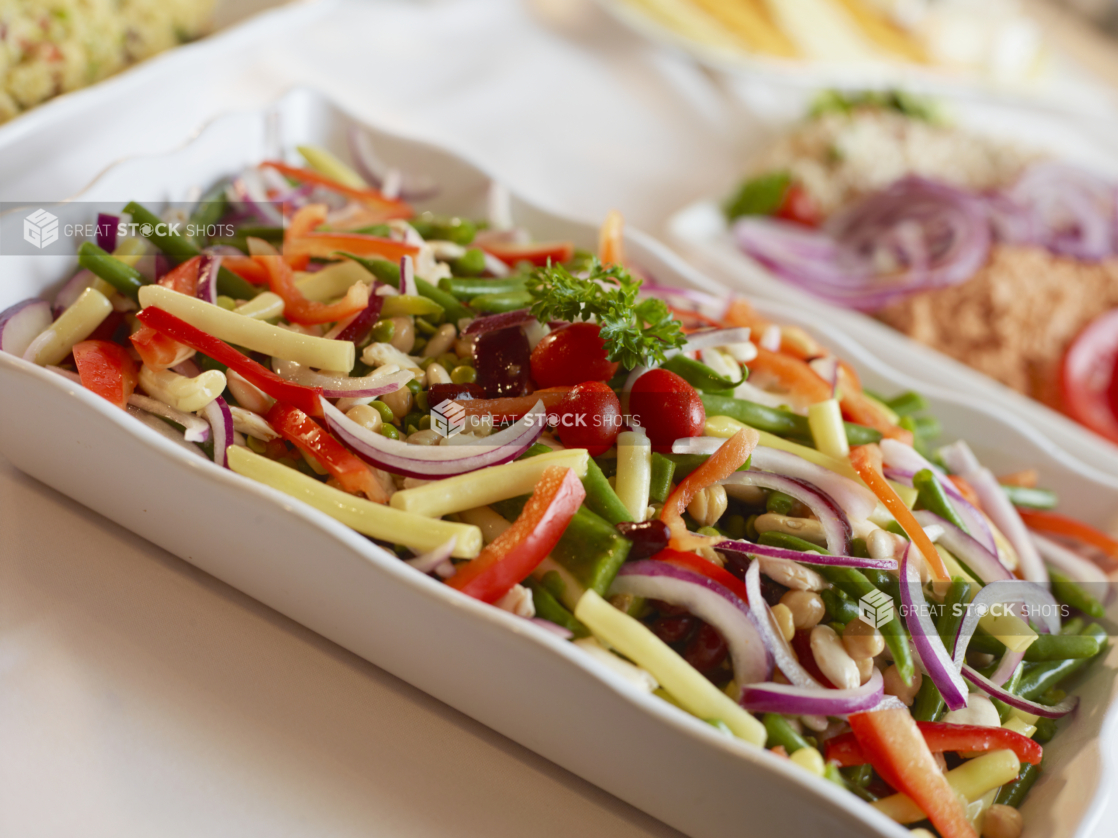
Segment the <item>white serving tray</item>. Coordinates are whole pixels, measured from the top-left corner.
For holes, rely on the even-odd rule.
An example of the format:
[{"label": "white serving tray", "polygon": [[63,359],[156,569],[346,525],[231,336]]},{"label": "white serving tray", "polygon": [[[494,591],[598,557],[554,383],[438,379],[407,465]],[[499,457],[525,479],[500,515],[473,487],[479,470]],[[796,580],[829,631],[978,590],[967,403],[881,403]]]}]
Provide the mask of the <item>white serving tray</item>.
[{"label": "white serving tray", "polygon": [[[475,601],[419,573],[336,521],[285,496],[184,451],[69,380],[11,356],[0,354],[0,449],[17,467],[193,564],[676,828],[700,838],[751,833],[842,838],[871,835],[901,838],[909,833],[844,791],[764,751],[731,740],[661,700],[637,691],[573,647],[533,624]],[[313,91],[296,90],[268,109],[218,118],[189,144],[169,154],[133,159],[112,167],[79,197],[111,211],[134,199],[151,204],[174,199],[296,143],[317,143],[344,153],[344,137],[353,120]],[[1115,651],[1079,688],[1084,707],[1049,749],[1046,771],[1025,808],[1032,834],[1063,838],[1088,835],[1113,783]],[[1014,415],[1001,415],[975,400],[932,387],[924,389],[949,433],[966,434],[995,469],[1035,463],[1085,518],[1096,522],[1118,506],[1118,479],[1098,479]],[[381,155],[395,165],[429,174],[444,186],[439,196],[421,208],[482,215],[490,179],[479,168],[436,148],[369,127]],[[61,257],[3,257],[0,309],[28,296],[53,292],[73,270],[73,260]],[[625,240],[632,261],[662,282],[721,291],[654,240],[633,230]],[[571,238],[581,247],[595,248],[596,226],[558,217],[513,197],[514,218],[541,238]],[[913,383],[827,327],[815,334],[853,361],[869,385],[887,392],[908,389]],[[795,309],[765,303],[760,310],[778,321],[806,322]],[[0,233],[10,233],[22,223],[22,212],[0,216]]]}]

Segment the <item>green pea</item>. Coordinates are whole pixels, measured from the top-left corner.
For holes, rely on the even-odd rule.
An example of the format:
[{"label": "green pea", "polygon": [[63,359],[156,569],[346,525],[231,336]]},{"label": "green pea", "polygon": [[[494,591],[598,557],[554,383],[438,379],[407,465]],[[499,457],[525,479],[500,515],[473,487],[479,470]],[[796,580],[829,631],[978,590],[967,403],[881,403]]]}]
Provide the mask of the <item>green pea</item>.
[{"label": "green pea", "polygon": [[426,412],[430,410],[428,395],[428,392],[425,390],[415,394],[415,401],[416,409],[421,412]]},{"label": "green pea", "polygon": [[426,371],[431,364],[436,362],[436,358],[427,357],[420,360],[419,364],[420,368]]},{"label": "green pea", "polygon": [[395,324],[390,320],[380,320],[374,326],[371,333],[374,341],[382,343],[387,343],[391,342],[395,335]]},{"label": "green pea", "polygon": [[234,311],[237,306],[236,302],[233,298],[223,295],[219,295],[216,300],[216,304],[223,309],[230,311]]},{"label": "green pea", "polygon": [[429,414],[427,415],[423,415],[420,419],[418,425],[419,430],[425,430],[430,429],[431,425],[431,418]]},{"label": "green pea", "polygon": [[407,382],[406,386],[411,392],[413,396],[418,394],[422,389],[422,387],[418,381],[413,378]]},{"label": "green pea", "polygon": [[788,515],[796,503],[795,499],[788,495],[778,491],[774,491],[769,494],[766,505],[766,510],[771,513],[784,515]]},{"label": "green pea", "polygon": [[246,439],[247,446],[254,452],[261,455],[265,453],[267,446],[263,441],[250,436],[249,435]]},{"label": "green pea", "polygon": [[452,273],[457,276],[478,276],[485,272],[486,266],[485,255],[483,251],[477,248],[469,248],[463,256],[451,262]]},{"label": "green pea", "polygon": [[473,383],[476,381],[477,375],[475,368],[463,365],[454,368],[450,375],[452,382],[459,385]]},{"label": "green pea", "polygon": [[396,440],[400,440],[400,433],[394,425],[383,423],[378,430],[381,434],[390,439]]},{"label": "green pea", "polygon": [[448,352],[438,356],[438,361],[444,368],[448,370],[452,369],[459,364],[457,355],[451,352]]},{"label": "green pea", "polygon": [[380,413],[383,423],[387,424],[391,424],[395,418],[392,409],[385,403],[379,400],[375,400],[369,404]]},{"label": "green pea", "polygon": [[411,355],[420,352],[427,344],[427,339],[420,336],[416,336]]},{"label": "green pea", "polygon": [[728,536],[736,540],[740,540],[746,537],[746,521],[743,516],[735,514],[728,517],[725,523],[725,530]]}]

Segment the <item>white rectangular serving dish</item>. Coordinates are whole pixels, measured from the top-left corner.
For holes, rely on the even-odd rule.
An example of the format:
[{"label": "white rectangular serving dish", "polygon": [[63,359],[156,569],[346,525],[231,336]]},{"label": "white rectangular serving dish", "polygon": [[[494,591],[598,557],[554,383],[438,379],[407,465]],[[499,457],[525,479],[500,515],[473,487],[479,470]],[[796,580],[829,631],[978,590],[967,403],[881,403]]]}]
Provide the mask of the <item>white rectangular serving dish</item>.
[{"label": "white rectangular serving dish", "polygon": [[[730,739],[657,698],[643,694],[545,629],[464,596],[413,570],[360,535],[297,501],[193,456],[65,378],[11,356],[0,354],[0,450],[20,469],[606,790],[696,838],[761,833],[848,838],[871,835],[901,838],[909,833],[856,798],[773,755]],[[313,91],[295,90],[268,110],[222,116],[177,152],[129,160],[110,169],[78,198],[115,211],[131,199],[153,204],[174,199],[297,143],[318,143],[344,154],[346,130],[354,121]],[[1047,769],[1025,808],[1032,835],[1089,836],[1114,782],[1114,674],[1117,651],[1080,686],[1084,708],[1048,749]],[[1015,416],[998,414],[975,399],[928,386],[925,391],[950,434],[965,434],[994,469],[1032,463],[1083,517],[1097,523],[1118,505],[1118,478],[1100,479]],[[482,215],[490,178],[473,165],[433,147],[368,127],[382,157],[395,165],[428,174],[443,186],[440,195],[420,208]],[[72,258],[4,257],[0,307],[57,288],[74,267]],[[661,282],[722,291],[649,237],[631,230],[625,240],[631,260]],[[556,216],[513,197],[514,218],[541,239],[568,238],[589,249],[596,247],[597,227]],[[851,359],[870,387],[890,392],[909,388],[912,382],[830,328],[813,330],[820,339]],[[789,307],[765,304],[759,310],[776,320],[805,324],[805,316]],[[0,234],[18,232],[23,213],[0,215]]]},{"label": "white rectangular serving dish", "polygon": [[[1041,431],[1053,442],[1103,477],[1118,475],[1118,447],[1058,412],[933,349],[911,339],[868,315],[831,305],[778,278],[739,250],[721,213],[720,204],[739,182],[742,173],[736,173],[720,195],[704,197],[677,211],[666,221],[666,237],[689,261],[724,284],[749,295],[781,302],[797,309],[810,324],[826,324],[852,336],[873,356],[889,359],[889,366],[918,380],[984,399],[1007,415],[1017,415]],[[1003,142],[1046,151],[1061,159],[1114,178],[1118,175],[1118,161],[1110,138],[1117,126],[1109,115],[1102,118],[1063,116],[1020,108],[955,100],[946,106],[950,117],[961,129],[998,138]],[[808,109],[812,94],[806,91],[776,99],[741,88],[743,115],[751,129],[747,148],[742,148],[743,163],[793,126]],[[1100,523],[1109,529],[1118,528],[1118,510]]]}]

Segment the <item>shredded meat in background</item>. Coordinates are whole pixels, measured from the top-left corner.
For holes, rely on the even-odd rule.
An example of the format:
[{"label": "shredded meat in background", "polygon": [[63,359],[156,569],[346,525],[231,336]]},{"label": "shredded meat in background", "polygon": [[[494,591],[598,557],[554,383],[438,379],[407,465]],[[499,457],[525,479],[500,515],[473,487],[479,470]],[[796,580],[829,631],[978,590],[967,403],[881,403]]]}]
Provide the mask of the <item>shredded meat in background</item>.
[{"label": "shredded meat in background", "polygon": [[877,316],[892,327],[1050,406],[1059,408],[1059,370],[1062,356],[1073,339],[1093,318],[1118,305],[1118,258],[1089,264],[1050,253],[1042,248],[1000,245],[993,247],[988,264],[973,277],[960,285],[913,295],[878,312]]}]

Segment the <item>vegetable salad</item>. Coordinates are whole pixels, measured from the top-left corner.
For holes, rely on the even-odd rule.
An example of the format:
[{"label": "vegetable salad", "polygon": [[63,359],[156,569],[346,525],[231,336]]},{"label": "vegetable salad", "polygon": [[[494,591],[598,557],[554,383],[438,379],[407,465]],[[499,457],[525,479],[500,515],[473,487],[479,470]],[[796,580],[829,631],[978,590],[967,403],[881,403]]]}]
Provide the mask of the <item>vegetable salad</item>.
[{"label": "vegetable salad", "polygon": [[303,148],[301,165],[269,160],[217,185],[196,207],[188,229],[227,231],[220,239],[176,233],[147,207],[130,203],[123,211],[147,237],[128,237],[118,215],[98,218],[98,237],[79,248],[80,269],[52,301],[28,300],[0,313],[0,348],[71,378],[193,454],[308,503],[460,593],[531,620],[603,662],[637,690],[650,691],[715,728],[844,788],[902,824],[922,824],[946,837],[1020,832],[1018,806],[1042,770],[1043,747],[1076,706],[1070,679],[1103,655],[1102,603],[1118,542],[1054,510],[1058,500],[1030,470],[995,478],[962,440],[937,448],[938,425],[917,393],[884,396],[864,390],[855,371],[799,328],[768,322],[743,300],[660,286],[625,259],[620,215],[606,219],[595,255],[564,241],[534,242],[495,199],[489,222],[413,210],[438,185],[382,166],[360,136],[354,138],[352,167],[320,148]]}]

